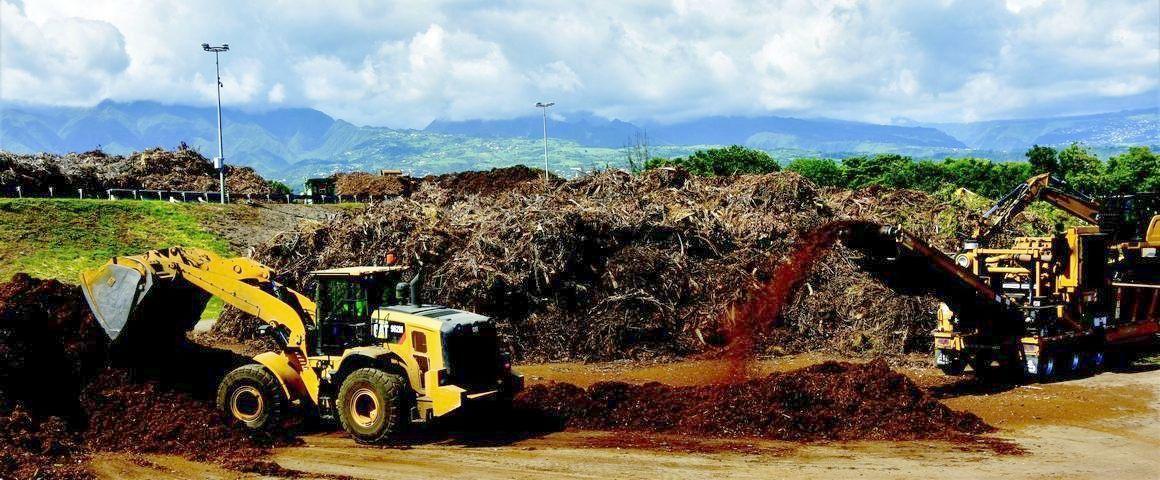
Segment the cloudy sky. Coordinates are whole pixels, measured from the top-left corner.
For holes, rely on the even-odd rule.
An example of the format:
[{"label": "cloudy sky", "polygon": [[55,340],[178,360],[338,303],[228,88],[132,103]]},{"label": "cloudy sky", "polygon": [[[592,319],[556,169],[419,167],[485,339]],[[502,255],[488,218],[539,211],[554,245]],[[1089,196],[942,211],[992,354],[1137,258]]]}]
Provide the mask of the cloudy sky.
[{"label": "cloudy sky", "polygon": [[87,106],[106,99],[205,105],[213,102],[213,58],[199,49],[202,42],[229,43],[232,50],[223,57],[224,103],[258,110],[274,107],[309,106],[358,124],[421,128],[434,118],[505,118],[533,113],[535,100],[555,100],[562,108],[630,120],[672,121],[713,114],[745,115],[774,114],[876,121],[963,121],[1108,111],[1160,105],[1160,1],[1085,0],[695,1],[469,2],[464,0],[408,2],[377,1],[0,0],[0,100],[42,104]]}]

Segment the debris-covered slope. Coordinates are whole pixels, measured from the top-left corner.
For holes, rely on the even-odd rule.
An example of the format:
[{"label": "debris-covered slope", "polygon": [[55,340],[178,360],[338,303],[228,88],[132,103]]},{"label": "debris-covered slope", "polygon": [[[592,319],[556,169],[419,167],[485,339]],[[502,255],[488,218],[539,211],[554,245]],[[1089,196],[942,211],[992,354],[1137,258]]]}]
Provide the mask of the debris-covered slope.
[{"label": "debris-covered slope", "polygon": [[[944,222],[948,218],[964,218],[972,212],[963,205],[916,192],[824,192],[793,172],[704,179],[673,168],[634,174],[608,170],[556,183],[545,192],[543,184],[525,183],[520,187],[477,194],[427,181],[410,196],[372,205],[368,209],[282,235],[257,249],[254,257],[280,271],[285,282],[302,287],[306,271],[351,264],[381,264],[390,251],[412,266],[423,266],[425,300],[477,311],[495,317],[513,350],[525,359],[602,359],[654,357],[697,353],[723,346],[729,309],[768,282],[775,266],[790,256],[792,243],[806,232],[835,219],[853,217],[907,225],[949,247],[962,224]],[[820,348],[891,353],[922,346],[935,304],[932,298],[900,296],[856,269],[847,250],[837,246],[817,262],[782,314],[781,329],[763,337],[762,346],[797,349]],[[218,328],[230,334],[245,335],[249,327],[234,312]],[[487,184],[488,172],[474,172],[474,184]]]},{"label": "debris-covered slope", "polygon": [[[51,280],[39,280],[19,273],[9,282],[0,284],[0,478],[89,478],[82,461],[91,451],[119,451],[179,454],[194,459],[215,461],[240,470],[275,468],[259,458],[278,439],[252,433],[232,423],[201,394],[207,386],[192,383],[216,382],[222,369],[229,367],[229,353],[193,347],[162,349],[168,355],[159,362],[157,356],[131,359],[116,368],[110,367],[106,337],[90,313],[78,287]],[[139,368],[131,360],[144,361],[148,368]]]},{"label": "debris-covered slope", "polygon": [[[98,150],[82,153],[72,153],[64,155],[44,154],[23,155],[0,151],[0,185],[9,188],[20,186],[26,194],[45,195],[51,186],[58,195],[77,196],[76,189],[84,189],[87,196],[100,195],[104,190],[112,188],[182,191],[216,191],[219,187],[218,175],[211,161],[195,150],[183,146],[173,150],[156,148],[133,153],[127,156],[110,155]],[[227,187],[230,192],[238,194],[263,194],[273,192],[268,183],[250,167],[230,167],[227,173]]]},{"label": "debris-covered slope", "polygon": [[339,195],[352,196],[373,196],[377,198],[384,196],[404,196],[409,194],[413,187],[414,182],[413,178],[396,175],[376,175],[364,172],[352,172],[334,174],[335,186],[335,193]]}]

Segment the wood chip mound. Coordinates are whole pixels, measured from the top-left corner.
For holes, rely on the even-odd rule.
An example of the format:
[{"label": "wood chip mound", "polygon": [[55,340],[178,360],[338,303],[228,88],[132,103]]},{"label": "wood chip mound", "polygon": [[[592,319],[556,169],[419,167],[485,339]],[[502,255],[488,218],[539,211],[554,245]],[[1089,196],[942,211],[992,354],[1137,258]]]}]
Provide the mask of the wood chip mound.
[{"label": "wood chip mound", "polygon": [[518,395],[515,407],[530,414],[559,420],[565,428],[657,432],[717,437],[747,437],[794,441],[958,439],[995,431],[974,414],[954,411],[934,398],[904,375],[891,370],[882,359],[864,364],[828,362],[793,371],[773,373],[766,377],[736,383],[677,387],[654,382],[640,385],[617,382],[599,382],[586,389],[565,383],[535,385]]},{"label": "wood chip mound", "polygon": [[270,446],[292,442],[287,438],[257,434],[230,422],[224,414],[215,409],[204,385],[191,385],[218,381],[221,371],[232,366],[227,352],[189,346],[167,349],[166,362],[154,362],[149,356],[144,367],[110,368],[107,341],[77,286],[17,274],[10,282],[0,284],[0,478],[91,478],[84,464],[86,456],[95,451],[178,454],[196,460],[212,461],[239,470],[270,468],[262,459]]}]

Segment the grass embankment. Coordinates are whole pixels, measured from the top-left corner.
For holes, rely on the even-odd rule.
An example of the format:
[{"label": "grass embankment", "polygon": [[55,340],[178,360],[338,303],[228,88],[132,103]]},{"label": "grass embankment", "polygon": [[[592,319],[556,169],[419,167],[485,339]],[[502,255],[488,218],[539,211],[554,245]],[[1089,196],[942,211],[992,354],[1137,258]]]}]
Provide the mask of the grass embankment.
[{"label": "grass embankment", "polygon": [[[76,284],[80,271],[99,266],[113,256],[138,254],[144,251],[178,245],[201,248],[220,254],[232,254],[226,241],[206,228],[203,221],[221,213],[215,209],[228,209],[234,206],[179,204],[156,201],[123,201],[60,199],[0,199],[0,279],[6,280],[19,271],[36,277],[53,278]],[[222,307],[221,302],[214,298],[202,318],[216,318]]]}]

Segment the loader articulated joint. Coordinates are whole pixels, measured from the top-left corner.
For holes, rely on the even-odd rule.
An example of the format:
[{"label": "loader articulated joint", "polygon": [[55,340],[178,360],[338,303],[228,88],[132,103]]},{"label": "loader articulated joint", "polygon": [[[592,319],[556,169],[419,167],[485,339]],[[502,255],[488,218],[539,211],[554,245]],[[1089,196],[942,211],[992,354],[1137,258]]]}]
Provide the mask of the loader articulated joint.
[{"label": "loader articulated joint", "polygon": [[269,324],[262,324],[257,327],[258,336],[272,338],[280,348],[286,348],[289,343],[289,336],[286,328],[281,326],[277,327]]}]

